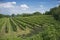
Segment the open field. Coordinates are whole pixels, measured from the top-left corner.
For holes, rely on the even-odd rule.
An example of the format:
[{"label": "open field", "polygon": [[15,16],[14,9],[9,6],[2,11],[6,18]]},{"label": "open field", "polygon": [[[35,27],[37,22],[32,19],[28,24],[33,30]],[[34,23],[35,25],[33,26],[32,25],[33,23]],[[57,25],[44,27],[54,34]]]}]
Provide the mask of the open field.
[{"label": "open field", "polygon": [[34,15],[36,16],[23,17],[16,17],[10,18],[12,17],[8,18],[0,18],[0,40],[60,40],[60,22],[55,20],[54,19],[52,16],[48,15],[37,15],[39,16]]}]

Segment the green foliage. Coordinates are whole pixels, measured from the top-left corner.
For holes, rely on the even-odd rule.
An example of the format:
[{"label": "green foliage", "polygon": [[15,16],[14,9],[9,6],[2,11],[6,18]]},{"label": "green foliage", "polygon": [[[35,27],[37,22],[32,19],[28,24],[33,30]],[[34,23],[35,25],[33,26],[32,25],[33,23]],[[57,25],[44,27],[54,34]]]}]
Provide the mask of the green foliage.
[{"label": "green foliage", "polygon": [[[60,22],[57,21],[53,19],[53,17],[49,15],[38,15],[39,16],[35,15],[35,16],[29,16],[29,17],[21,17],[19,16],[19,17],[13,17],[13,18],[9,18],[9,20],[8,20],[8,18],[5,19],[5,18],[0,18],[0,22],[1,22],[0,27],[3,27],[3,30],[2,30],[2,28],[1,28],[1,31],[3,31],[3,32],[0,32],[0,33],[3,33],[4,35],[0,35],[0,40],[4,39],[4,40],[60,40]],[[20,35],[20,33],[22,30],[25,31],[26,30],[26,28],[30,28],[27,31],[30,29],[32,30],[30,31],[31,32],[25,35],[26,32],[24,34]],[[2,26],[6,22],[2,23],[2,21],[1,20],[3,20],[3,21],[7,21],[6,23],[8,23],[3,26]],[[20,29],[21,31],[19,31]],[[17,30],[18,27],[18,30]],[[9,24],[9,23],[11,23]],[[11,24],[11,26],[10,25]],[[6,25],[8,25],[6,26]],[[8,21],[7,20],[8,20]],[[9,21],[10,21],[10,22]],[[1,24],[2,24],[2,25]],[[13,30],[12,30],[13,29]],[[24,30],[23,30],[24,29]]]},{"label": "green foliage", "polygon": [[15,14],[12,14],[11,17],[15,17]]},{"label": "green foliage", "polygon": [[50,11],[45,12],[46,15],[53,15],[53,16],[56,20],[60,20],[60,5],[57,7],[51,8]]},{"label": "green foliage", "polygon": [[13,31],[17,31],[17,27],[16,26],[10,18],[10,23],[12,26]]},{"label": "green foliage", "polygon": [[53,16],[56,20],[60,20],[60,6],[56,7],[58,8],[55,8]]},{"label": "green foliage", "polygon": [[43,13],[37,12],[33,12],[35,13],[30,14],[32,13],[26,13],[18,14],[15,16],[26,17],[36,15],[41,15]]},{"label": "green foliage", "polygon": [[4,15],[0,14],[0,18],[4,17]]},{"label": "green foliage", "polygon": [[41,15],[43,13],[38,12],[34,12],[33,15]]},{"label": "green foliage", "polygon": [[20,15],[24,17],[32,16],[33,15],[28,13],[24,13]]},{"label": "green foliage", "polygon": [[6,15],[0,14],[0,18],[9,17],[10,17],[10,15]]},{"label": "green foliage", "polygon": [[45,15],[51,15],[51,13],[47,11],[46,10]]}]

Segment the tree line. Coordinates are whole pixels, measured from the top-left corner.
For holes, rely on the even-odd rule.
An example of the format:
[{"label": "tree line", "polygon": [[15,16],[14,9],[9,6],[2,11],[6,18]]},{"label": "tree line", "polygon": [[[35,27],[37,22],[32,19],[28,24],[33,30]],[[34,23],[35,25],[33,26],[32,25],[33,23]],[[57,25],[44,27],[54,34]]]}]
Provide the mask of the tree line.
[{"label": "tree line", "polygon": [[60,20],[60,5],[57,7],[51,8],[50,11],[47,11],[43,14],[39,12],[35,12],[31,14],[29,13],[18,14],[16,15],[14,14],[10,15],[6,15],[0,14],[0,18],[5,17],[11,17],[20,16],[24,16],[22,17],[28,16],[39,15],[52,15],[56,20]]},{"label": "tree line", "polygon": [[52,15],[56,20],[60,20],[60,5],[57,7],[51,8],[50,11],[46,11],[45,14],[46,15]]},{"label": "tree line", "polygon": [[24,17],[29,16],[37,15],[41,15],[43,13],[37,12],[35,12],[31,14],[29,13],[24,13],[15,15],[15,14],[10,15],[6,15],[0,14],[0,18],[5,17],[13,17],[20,16]]}]

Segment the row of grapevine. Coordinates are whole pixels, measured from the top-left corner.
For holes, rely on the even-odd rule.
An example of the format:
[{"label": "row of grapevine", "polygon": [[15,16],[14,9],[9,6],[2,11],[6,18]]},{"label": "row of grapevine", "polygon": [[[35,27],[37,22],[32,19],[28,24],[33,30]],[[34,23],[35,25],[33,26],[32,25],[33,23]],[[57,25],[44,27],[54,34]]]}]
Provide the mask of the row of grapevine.
[{"label": "row of grapevine", "polygon": [[[53,19],[53,17],[47,15],[43,16],[44,15],[40,16],[36,16],[22,17],[17,17],[13,18],[15,17],[11,18],[1,18],[0,20],[1,24],[0,22],[0,28],[2,32],[0,33],[7,34],[3,36],[6,40],[60,40],[60,22]],[[26,29],[29,28],[28,30],[31,29],[29,33],[27,35],[26,33]],[[1,35],[0,38],[1,40]],[[21,35],[21,33],[22,33],[22,34]],[[25,34],[26,34],[26,35],[25,36]],[[12,39],[10,39],[10,38],[11,38]]]},{"label": "row of grapevine", "polygon": [[10,19],[10,23],[12,27],[13,31],[17,31],[17,27],[16,26],[12,20],[13,19]]},{"label": "row of grapevine", "polygon": [[26,28],[26,25],[23,23],[17,20],[13,19],[18,26],[23,30]]},{"label": "row of grapevine", "polygon": [[16,20],[17,20],[17,21],[20,25],[24,25],[22,26],[23,28],[25,24],[25,29],[26,27],[33,28],[32,26],[24,22],[19,20],[14,18]]},{"label": "row of grapevine", "polygon": [[[41,18],[41,17],[37,19],[36,17],[34,18],[28,18],[30,17],[24,18],[18,18],[20,17],[16,18],[18,20],[30,25],[33,27],[37,26],[37,25],[41,25],[43,28],[44,29],[42,33],[42,38],[46,40],[51,39],[51,40],[55,40],[56,39],[55,35],[56,35],[55,32],[56,34],[56,30],[54,26],[56,24],[57,25],[59,25],[55,23],[55,21],[52,22],[53,19],[50,20],[49,17],[47,20],[46,17],[43,21]],[[50,38],[53,36],[53,39]],[[48,36],[53,35],[50,37]],[[53,32],[54,34],[52,34]],[[40,22],[40,20],[41,20],[41,21]],[[48,22],[48,20],[49,20],[49,21]],[[43,23],[45,24],[42,24]],[[53,24],[54,24],[54,25],[53,26]],[[35,25],[36,26],[34,26],[34,25]],[[56,27],[57,27],[57,26],[56,25]],[[51,34],[50,35],[50,33],[51,33]],[[46,36],[45,37],[45,35],[46,35]]]}]

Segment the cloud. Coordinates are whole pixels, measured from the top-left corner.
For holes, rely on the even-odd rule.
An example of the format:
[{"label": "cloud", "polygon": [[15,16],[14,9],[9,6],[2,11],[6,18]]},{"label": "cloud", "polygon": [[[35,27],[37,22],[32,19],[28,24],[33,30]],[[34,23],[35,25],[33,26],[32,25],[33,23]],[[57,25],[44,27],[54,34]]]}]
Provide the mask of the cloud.
[{"label": "cloud", "polygon": [[29,9],[29,6],[25,4],[21,4],[20,7],[22,10],[26,10]]},{"label": "cloud", "polygon": [[42,5],[40,5],[40,8],[44,8],[44,6]]},{"label": "cloud", "polygon": [[40,12],[44,13],[46,9],[47,8],[43,5],[40,5]]},{"label": "cloud", "polygon": [[10,15],[14,13],[15,14],[19,14],[17,13],[21,14],[23,12],[27,12],[25,11],[29,9],[29,6],[27,4],[23,4],[17,5],[17,3],[15,2],[6,2],[4,3],[0,3],[0,13],[5,14],[9,14]]},{"label": "cloud", "polygon": [[0,7],[5,8],[13,8],[16,3],[17,2],[7,2],[5,3],[0,3]]},{"label": "cloud", "polygon": [[58,4],[55,6],[58,7],[60,5]]},{"label": "cloud", "polygon": [[11,2],[12,4],[16,4],[16,2]]}]

